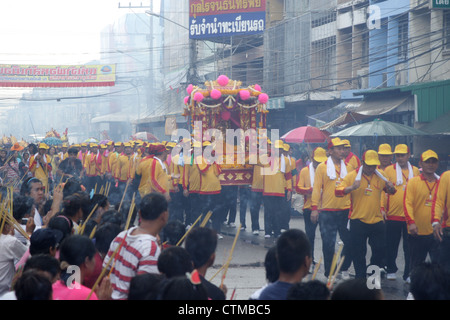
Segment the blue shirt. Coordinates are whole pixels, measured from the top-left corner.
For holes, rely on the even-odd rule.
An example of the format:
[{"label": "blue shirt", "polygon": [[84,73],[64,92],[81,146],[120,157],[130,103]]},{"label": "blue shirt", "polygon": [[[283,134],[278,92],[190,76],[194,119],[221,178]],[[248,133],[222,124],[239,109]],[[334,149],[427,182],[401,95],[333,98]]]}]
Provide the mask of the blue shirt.
[{"label": "blue shirt", "polygon": [[293,284],[285,282],[279,281],[277,281],[273,283],[268,285],[261,293],[259,297],[259,300],[286,300],[287,296],[287,294],[289,290]]}]

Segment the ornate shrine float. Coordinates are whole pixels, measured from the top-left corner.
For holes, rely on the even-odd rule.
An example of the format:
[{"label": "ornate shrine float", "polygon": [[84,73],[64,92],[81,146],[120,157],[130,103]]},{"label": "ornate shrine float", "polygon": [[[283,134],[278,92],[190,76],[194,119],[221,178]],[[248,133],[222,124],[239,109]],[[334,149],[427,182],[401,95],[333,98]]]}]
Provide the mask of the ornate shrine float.
[{"label": "ornate shrine float", "polygon": [[[245,132],[249,132],[248,130],[259,133],[262,129],[266,129],[267,105],[269,98],[267,94],[261,91],[261,87],[257,84],[242,88],[242,82],[229,79],[226,75],[221,75],[214,81],[207,81],[204,88],[190,84],[187,88],[188,95],[184,99],[185,106],[183,116],[187,117],[193,131],[195,123],[201,123],[202,138],[206,136],[209,129],[216,129],[221,131],[223,137],[226,137],[226,133],[228,129],[236,130],[241,129]],[[223,141],[223,160],[220,166],[222,172],[220,178],[222,185],[248,185],[252,183],[253,165],[249,163],[248,159],[249,143],[256,143],[256,136],[254,140],[246,137],[245,150],[245,163],[236,160],[242,155],[243,148],[239,148],[233,143],[234,155],[234,161],[230,161],[226,154],[227,144]]]}]

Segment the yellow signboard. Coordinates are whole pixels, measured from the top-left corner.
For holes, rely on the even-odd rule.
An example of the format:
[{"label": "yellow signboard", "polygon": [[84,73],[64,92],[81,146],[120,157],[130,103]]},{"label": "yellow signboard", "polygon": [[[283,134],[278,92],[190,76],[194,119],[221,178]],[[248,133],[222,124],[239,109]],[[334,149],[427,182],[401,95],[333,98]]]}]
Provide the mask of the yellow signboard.
[{"label": "yellow signboard", "polygon": [[111,65],[0,65],[0,86],[5,87],[86,87],[111,86],[115,86],[115,64]]}]

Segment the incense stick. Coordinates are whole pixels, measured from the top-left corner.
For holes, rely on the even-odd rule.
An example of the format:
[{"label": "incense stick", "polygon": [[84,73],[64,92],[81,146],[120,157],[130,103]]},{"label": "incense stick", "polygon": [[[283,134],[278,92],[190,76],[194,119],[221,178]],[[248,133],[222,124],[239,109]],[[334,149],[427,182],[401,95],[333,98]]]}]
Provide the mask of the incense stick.
[{"label": "incense stick", "polygon": [[119,213],[120,211],[121,207],[125,197],[129,183],[129,181],[127,181],[125,189],[118,209]]},{"label": "incense stick", "polygon": [[129,211],[126,223],[125,228],[124,230],[128,230],[131,220],[131,217],[134,210],[135,204],[135,194],[134,192],[133,196]]},{"label": "incense stick", "polygon": [[221,288],[223,287],[223,283],[229,267],[229,265],[232,259],[233,254],[237,240],[239,236],[242,225],[243,224],[240,224],[235,236],[234,240],[229,256],[228,260],[226,263],[226,264],[220,287]]},{"label": "incense stick", "polygon": [[322,257],[321,257],[315,267],[314,272],[312,276],[311,280],[314,280],[317,274],[320,267],[322,261]]},{"label": "incense stick", "polygon": [[186,232],[183,236],[178,242],[176,245],[177,246],[178,246],[182,243],[185,238],[193,228],[200,219],[202,216],[201,214],[192,225]]},{"label": "incense stick", "polygon": [[204,227],[206,225],[213,213],[212,211],[209,211],[206,215],[200,226],[200,227]]},{"label": "incense stick", "polygon": [[337,262],[342,251],[343,246],[343,242],[341,240],[339,243],[339,247],[337,253],[335,251],[335,253],[333,257],[332,263],[329,276],[328,278],[328,282],[330,282],[333,274],[336,267]]},{"label": "incense stick", "polygon": [[80,229],[78,230],[80,230],[79,234],[83,235],[84,233],[85,228],[88,221],[96,210],[98,206],[98,202],[91,211],[87,218],[80,227]]},{"label": "incense stick", "polygon": [[341,268],[345,258],[345,256],[343,256],[339,263],[339,264],[334,274],[331,282],[327,284],[328,289],[331,290],[334,283],[336,279],[337,275],[339,272]]}]

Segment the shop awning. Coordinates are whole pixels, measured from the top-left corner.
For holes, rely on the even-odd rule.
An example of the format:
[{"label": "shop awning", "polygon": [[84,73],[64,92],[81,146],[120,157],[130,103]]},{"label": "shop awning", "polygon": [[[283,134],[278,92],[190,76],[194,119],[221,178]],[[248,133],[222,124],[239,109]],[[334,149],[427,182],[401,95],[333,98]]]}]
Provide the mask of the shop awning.
[{"label": "shop awning", "polygon": [[410,96],[408,93],[408,95],[404,95],[381,97],[379,95],[375,97],[366,97],[359,108],[358,108],[353,111],[361,115],[372,116],[376,116],[384,114],[392,111],[407,101]]},{"label": "shop awning", "polygon": [[138,117],[134,116],[130,110],[127,111],[123,111],[115,113],[108,114],[96,117],[94,117],[91,121],[91,123],[110,122],[129,122],[133,121]]},{"label": "shop awning", "polygon": [[355,112],[346,112],[340,116],[336,119],[320,127],[321,130],[327,130],[333,127],[335,127],[351,123],[356,123],[359,121],[369,117],[370,116],[360,114]]}]

